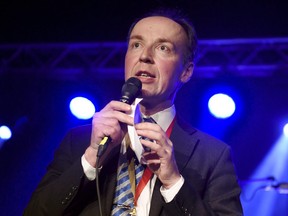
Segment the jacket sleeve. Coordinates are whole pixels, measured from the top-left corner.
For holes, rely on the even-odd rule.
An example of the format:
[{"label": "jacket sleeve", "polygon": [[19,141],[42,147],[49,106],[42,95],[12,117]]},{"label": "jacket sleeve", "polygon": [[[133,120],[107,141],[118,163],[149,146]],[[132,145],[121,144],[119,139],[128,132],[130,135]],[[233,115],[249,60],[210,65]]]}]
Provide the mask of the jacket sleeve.
[{"label": "jacket sleeve", "polygon": [[[71,132],[65,136],[65,137],[55,153],[53,161],[48,167],[45,175],[34,192],[25,210],[23,215],[35,215],[39,216],[46,215],[69,215],[69,211],[73,211],[75,213],[81,210],[81,206],[84,205],[85,201],[89,197],[89,193],[87,193],[89,187],[93,183],[86,179],[81,163],[81,157],[84,152],[84,149],[74,148],[71,144],[71,140],[76,143]],[[78,143],[80,147],[81,143]]]},{"label": "jacket sleeve", "polygon": [[[185,180],[184,184],[173,200],[169,203],[164,204],[165,215],[170,216],[184,215],[187,216],[193,215],[210,216],[220,215],[218,216],[239,216],[243,215],[241,203],[239,198],[241,190],[240,190],[235,172],[234,166],[231,159],[230,149],[227,145],[217,157],[215,161],[211,160],[207,170],[207,179],[198,180],[203,183],[197,184],[192,183],[197,182],[194,175],[190,175],[189,171],[184,173],[183,173]],[[202,169],[205,170],[207,166],[204,158],[202,158]]]}]

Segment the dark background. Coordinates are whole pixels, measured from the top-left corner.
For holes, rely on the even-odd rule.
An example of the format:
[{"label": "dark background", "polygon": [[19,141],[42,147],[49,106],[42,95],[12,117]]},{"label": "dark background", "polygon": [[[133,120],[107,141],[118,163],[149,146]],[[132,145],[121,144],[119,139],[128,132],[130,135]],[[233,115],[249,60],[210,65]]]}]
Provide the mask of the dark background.
[{"label": "dark background", "polygon": [[77,0],[44,0],[40,1],[32,0],[23,1],[15,0],[2,0],[0,4],[0,27],[1,33],[0,37],[2,42],[33,42],[102,41],[121,41],[125,39],[128,28],[134,19],[149,9],[164,5],[172,7],[177,7],[185,11],[191,18],[201,39],[210,38],[242,38],[275,37],[287,36],[287,3],[283,0],[236,0],[232,1],[228,0],[181,0],[177,1],[169,0],[165,1],[139,0],[120,1],[114,0],[98,1],[94,0],[75,1]]},{"label": "dark background", "polygon": [[[163,5],[182,8],[191,18],[197,31],[199,39],[270,38],[288,37],[288,9],[286,1],[234,0],[236,1],[219,0],[142,1],[138,0],[124,1],[65,1],[61,0],[25,1],[5,0],[0,2],[0,45],[8,44],[96,42],[117,41],[125,41],[128,28],[132,21],[150,8]],[[12,125],[13,129],[13,138],[5,143],[0,152],[0,209],[1,215],[21,215],[24,208],[37,184],[45,172],[46,167],[52,159],[54,152],[65,133],[69,128],[82,124],[89,124],[90,120],[85,121],[77,120],[73,117],[68,109],[69,99],[78,94],[86,95],[97,104],[97,109],[101,109],[109,100],[118,98],[123,81],[117,77],[102,77],[95,80],[85,79],[80,81],[67,79],[47,78],[40,73],[32,76],[25,74],[7,74],[0,74],[0,124]],[[235,76],[207,78],[194,78],[180,91],[176,101],[176,107],[183,112],[183,116],[196,127],[225,141],[232,147],[236,169],[240,179],[248,179],[281,134],[283,123],[288,121],[288,77],[287,73],[280,76],[255,77],[251,76],[241,77]],[[233,118],[225,121],[216,119],[210,116],[205,103],[213,88],[222,85],[229,87],[236,97],[239,105]],[[277,206],[283,216],[287,210],[287,206]],[[287,200],[287,195],[280,198]]]}]

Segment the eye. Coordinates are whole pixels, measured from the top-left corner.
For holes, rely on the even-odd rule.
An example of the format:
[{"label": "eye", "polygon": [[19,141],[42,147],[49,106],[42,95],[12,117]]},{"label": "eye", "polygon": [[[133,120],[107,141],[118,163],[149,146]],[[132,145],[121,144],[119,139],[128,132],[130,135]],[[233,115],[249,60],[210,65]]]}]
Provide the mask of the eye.
[{"label": "eye", "polygon": [[140,43],[138,42],[136,42],[132,44],[132,47],[135,48],[139,48],[140,47]]},{"label": "eye", "polygon": [[166,52],[170,52],[170,48],[166,45],[161,45],[157,48],[161,51]]}]

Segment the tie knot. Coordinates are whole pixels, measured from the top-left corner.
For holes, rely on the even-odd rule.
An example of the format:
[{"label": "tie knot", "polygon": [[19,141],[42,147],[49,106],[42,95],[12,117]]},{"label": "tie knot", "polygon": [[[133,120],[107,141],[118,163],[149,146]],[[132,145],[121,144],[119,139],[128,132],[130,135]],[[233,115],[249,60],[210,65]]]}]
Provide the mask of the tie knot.
[{"label": "tie knot", "polygon": [[151,117],[144,117],[142,118],[144,122],[148,122],[157,124],[155,120]]}]

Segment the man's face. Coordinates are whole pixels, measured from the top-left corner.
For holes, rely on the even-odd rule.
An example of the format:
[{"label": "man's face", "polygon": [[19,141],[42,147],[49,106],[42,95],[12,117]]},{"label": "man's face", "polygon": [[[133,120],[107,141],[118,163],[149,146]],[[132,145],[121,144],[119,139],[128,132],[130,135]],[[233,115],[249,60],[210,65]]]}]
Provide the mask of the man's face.
[{"label": "man's face", "polygon": [[183,65],[184,59],[183,59],[187,41],[187,37],[185,32],[179,24],[168,18],[157,16],[142,19],[136,24],[131,33],[125,60],[125,78],[126,80],[131,77],[136,77],[140,79],[142,83],[142,90],[143,98],[156,103],[164,102],[168,100],[172,101],[176,90],[184,82],[188,81],[192,73],[192,71],[189,77],[182,75],[187,72],[187,66]]}]

